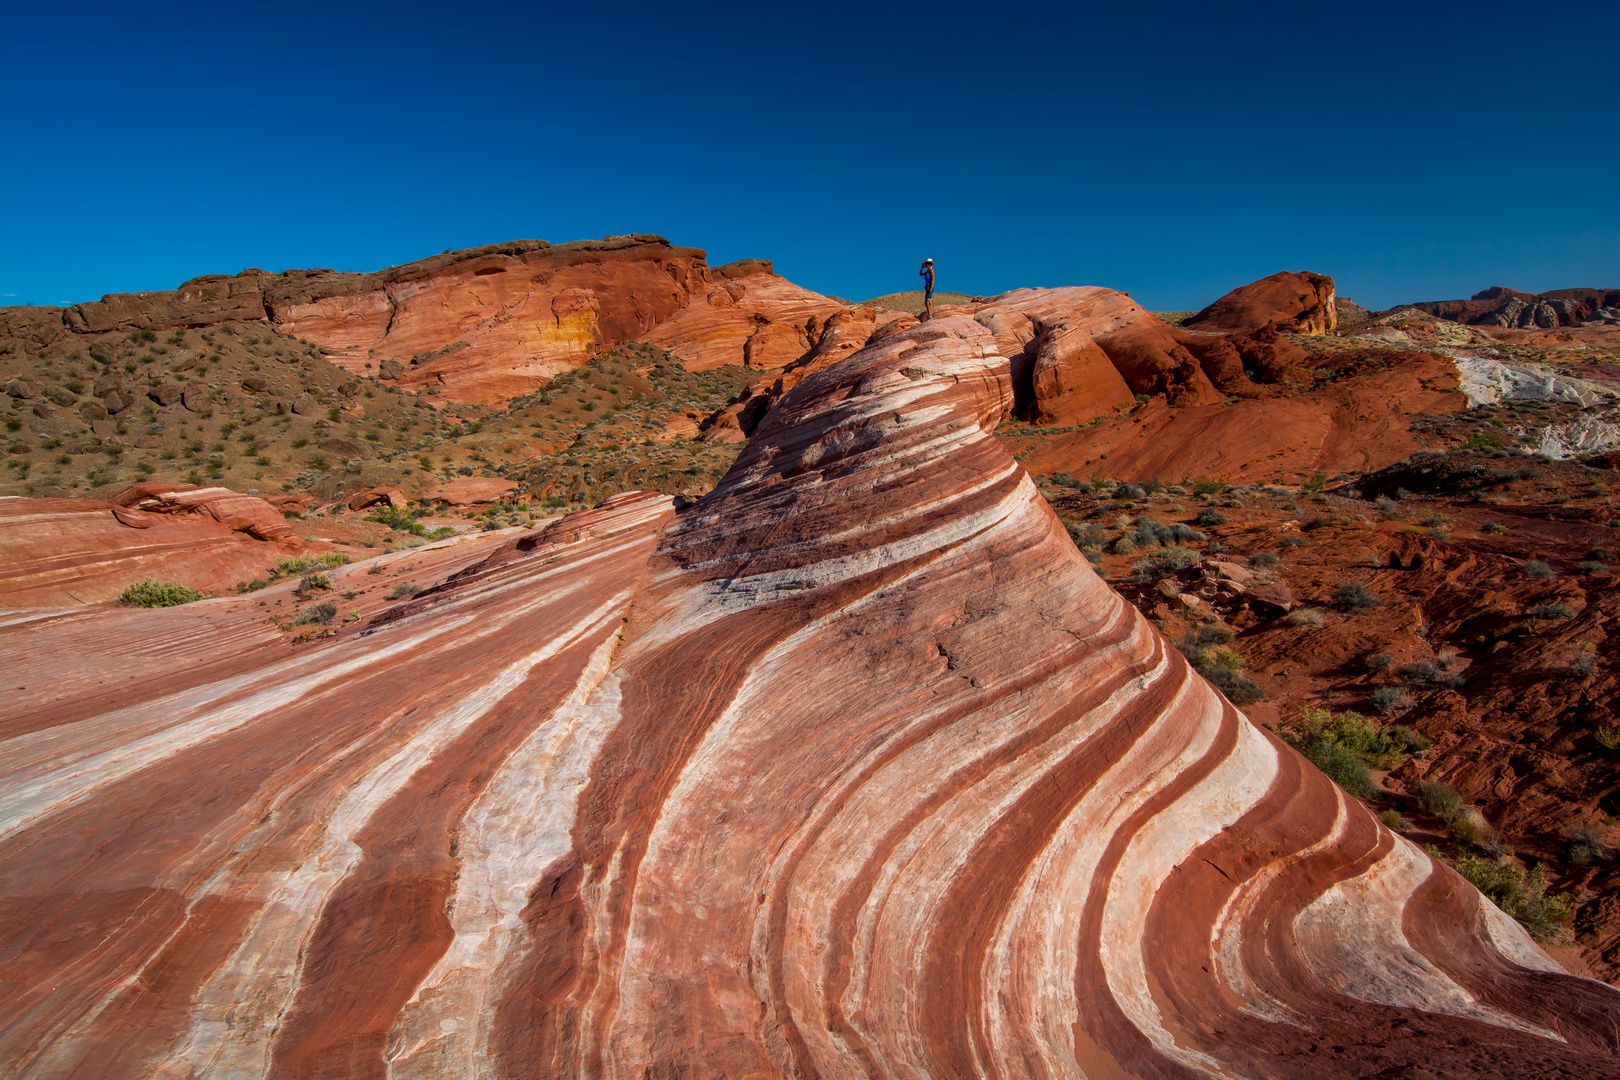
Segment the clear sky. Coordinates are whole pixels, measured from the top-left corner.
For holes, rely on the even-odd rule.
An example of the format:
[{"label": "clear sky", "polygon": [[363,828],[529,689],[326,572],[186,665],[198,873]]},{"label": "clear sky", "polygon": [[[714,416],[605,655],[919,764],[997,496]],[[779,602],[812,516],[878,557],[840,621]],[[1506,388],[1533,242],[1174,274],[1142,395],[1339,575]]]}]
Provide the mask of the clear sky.
[{"label": "clear sky", "polygon": [[1465,296],[1496,283],[1536,291],[1579,285],[1620,286],[1620,5],[1143,3],[536,3],[106,4],[16,2],[0,14],[0,106],[5,117],[0,192],[0,303],[75,303],[107,292],[167,288],[198,274],[314,266],[369,270],[464,246],[532,236],[555,241],[652,231],[725,260],[763,256],[804,286],[856,299],[914,287],[921,257],[937,259],[940,288],[988,294],[1023,285],[1098,284],[1124,289],[1153,310],[1196,309],[1232,287],[1280,269],[1316,269],[1365,306]]}]

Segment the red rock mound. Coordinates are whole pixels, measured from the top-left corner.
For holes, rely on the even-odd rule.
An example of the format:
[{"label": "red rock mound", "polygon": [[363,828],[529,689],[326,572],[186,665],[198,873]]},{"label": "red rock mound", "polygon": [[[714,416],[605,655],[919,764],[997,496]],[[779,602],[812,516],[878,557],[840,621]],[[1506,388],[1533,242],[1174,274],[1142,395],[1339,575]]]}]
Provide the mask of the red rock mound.
[{"label": "red rock mound", "polygon": [[1337,329],[1334,280],[1326,275],[1302,271],[1277,273],[1233,290],[1194,316],[1186,325],[1192,329],[1223,331],[1244,331],[1274,325],[1307,334],[1321,334]]},{"label": "red rock mound", "polygon": [[260,499],[221,488],[199,488],[192,485],[140,483],[117,494],[110,500],[0,498],[0,608],[56,607],[96,603],[116,597],[126,586],[149,577],[207,590],[221,590],[262,575],[281,557],[304,548],[276,509]]},{"label": "red rock mound", "polygon": [[[0,665],[96,648],[88,663],[47,662],[43,684],[12,700],[0,726],[0,920],[10,991],[0,999],[0,1068],[10,1075],[459,1076],[1122,1076],[1615,1075],[1620,992],[1563,974],[1508,917],[1232,707],[1092,572],[1017,462],[989,434],[1012,404],[1011,373],[989,328],[959,316],[900,331],[800,381],[768,414],[722,484],[673,520],[667,498],[632,494],[513,543],[381,617],[291,651],[184,607],[144,623],[58,619],[32,629],[0,628]],[[175,672],[149,700],[107,700],[157,652]]]}]

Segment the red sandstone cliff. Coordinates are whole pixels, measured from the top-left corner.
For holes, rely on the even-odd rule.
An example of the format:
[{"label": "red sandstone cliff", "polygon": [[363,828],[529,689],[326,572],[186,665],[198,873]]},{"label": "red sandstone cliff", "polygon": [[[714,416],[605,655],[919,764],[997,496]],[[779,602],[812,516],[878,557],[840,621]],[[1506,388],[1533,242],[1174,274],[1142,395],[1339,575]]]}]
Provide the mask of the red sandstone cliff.
[{"label": "red sandstone cliff", "polygon": [[74,332],[208,326],[227,321],[267,321],[283,332],[326,348],[332,360],[355,374],[379,376],[408,390],[424,390],[446,401],[496,404],[528,392],[614,343],[637,340],[664,345],[698,369],[730,363],[776,368],[797,358],[813,344],[825,319],[846,306],[784,280],[766,260],[749,260],[711,269],[700,249],[675,247],[662,237],[640,234],[558,244],[523,240],[454,252],[372,273],[296,269],[274,274],[256,270],[195,278],[174,291],[111,295],[64,309],[61,322]]}]

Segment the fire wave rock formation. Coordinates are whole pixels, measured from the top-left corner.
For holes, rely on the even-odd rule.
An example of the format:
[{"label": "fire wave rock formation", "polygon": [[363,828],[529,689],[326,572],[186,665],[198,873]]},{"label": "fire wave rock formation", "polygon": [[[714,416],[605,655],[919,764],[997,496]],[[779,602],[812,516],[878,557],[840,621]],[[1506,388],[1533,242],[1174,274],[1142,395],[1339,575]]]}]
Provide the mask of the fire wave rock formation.
[{"label": "fire wave rock formation", "polygon": [[1620,993],[1561,972],[1512,921],[1229,705],[1088,568],[1021,468],[988,433],[1011,403],[1009,367],[989,330],[968,318],[943,318],[895,334],[800,382],[771,410],[720,487],[682,512],[657,495],[627,495],[506,546],[389,614],[304,650],[268,647],[260,625],[192,608],[43,619],[4,630],[2,662],[31,676],[0,719],[1,1072],[17,1076],[534,1077],[1021,1077],[1366,1076],[1615,1075]]}]

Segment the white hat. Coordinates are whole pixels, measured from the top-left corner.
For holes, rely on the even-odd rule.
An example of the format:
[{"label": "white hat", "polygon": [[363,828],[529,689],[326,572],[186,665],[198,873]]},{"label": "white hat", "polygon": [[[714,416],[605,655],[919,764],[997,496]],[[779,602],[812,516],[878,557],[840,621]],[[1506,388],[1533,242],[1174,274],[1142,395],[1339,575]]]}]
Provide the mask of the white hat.
[{"label": "white hat", "polygon": [[927,264],[931,264],[934,260],[931,258],[925,258],[924,262]]}]

